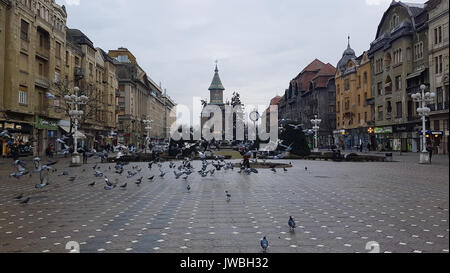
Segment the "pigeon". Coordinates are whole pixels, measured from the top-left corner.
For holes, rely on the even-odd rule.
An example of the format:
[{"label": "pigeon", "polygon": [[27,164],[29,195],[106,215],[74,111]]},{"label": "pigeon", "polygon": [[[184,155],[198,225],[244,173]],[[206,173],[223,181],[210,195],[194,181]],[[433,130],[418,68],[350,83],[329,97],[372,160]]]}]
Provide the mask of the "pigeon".
[{"label": "pigeon", "polygon": [[290,218],[288,222],[289,228],[290,226],[290,231],[295,231],[296,225],[296,224],[293,218],[292,217],[291,215]]},{"label": "pigeon", "polygon": [[94,173],[95,177],[103,177],[104,174],[103,173],[99,171],[95,171],[95,175]]},{"label": "pigeon", "polygon": [[27,198],[21,202],[21,204],[25,204],[29,203],[29,202],[31,198],[29,197]]},{"label": "pigeon", "polygon": [[76,179],[76,177],[70,177],[69,180],[69,182],[74,182]]},{"label": "pigeon", "polygon": [[95,187],[96,182],[95,181],[91,183],[87,186],[93,187],[94,185]]},{"label": "pigeon", "polygon": [[161,169],[160,172],[160,177],[163,178],[166,174],[166,172],[163,172]]},{"label": "pigeon", "polygon": [[23,193],[21,194],[14,198],[17,200],[19,200],[23,198],[24,194]]},{"label": "pigeon", "polygon": [[45,96],[47,100],[48,99],[56,99],[56,96],[50,93],[51,92],[46,92]]},{"label": "pigeon", "polygon": [[185,173],[181,172],[178,172],[174,171],[175,177],[177,179],[178,179]]},{"label": "pigeon", "polygon": [[68,176],[69,174],[69,172],[67,171],[62,171],[64,172],[59,175],[60,176]]},{"label": "pigeon", "polygon": [[188,192],[189,191],[191,190],[191,186],[189,184],[187,187]]},{"label": "pigeon", "polygon": [[139,186],[142,182],[142,179],[139,179],[134,183]]},{"label": "pigeon", "polygon": [[269,243],[266,237],[266,235],[261,241],[260,243],[264,253],[265,252],[266,252],[269,245]]},{"label": "pigeon", "polygon": [[7,130],[2,130],[4,131],[0,132],[0,137],[11,138],[10,135],[9,135]]},{"label": "pigeon", "polygon": [[121,184],[120,188],[125,189],[127,187],[127,183],[126,183],[122,185]]},{"label": "pigeon", "polygon": [[289,171],[285,168],[283,168],[284,172],[288,172]]},{"label": "pigeon", "polygon": [[307,169],[309,168],[305,166],[305,171],[309,170]]},{"label": "pigeon", "polygon": [[105,184],[106,182],[107,186],[111,187],[114,185],[110,182],[109,181],[106,177],[105,179]]},{"label": "pigeon", "polygon": [[17,172],[15,173],[13,173],[8,176],[13,177],[18,179],[22,176],[26,175],[30,172],[29,171],[25,169],[25,163],[20,160],[16,160],[14,163],[15,168],[16,166]]},{"label": "pigeon", "polygon": [[115,187],[111,186],[105,185],[104,188],[106,190],[111,190]]},{"label": "pigeon", "polygon": [[147,179],[150,181],[152,181],[153,180],[155,176],[153,176]]},{"label": "pigeon", "polygon": [[96,170],[98,164],[97,164],[93,166],[93,170]]},{"label": "pigeon", "polygon": [[49,185],[48,182],[44,182],[46,183],[39,184],[34,187],[37,189],[41,189]]},{"label": "pigeon", "polygon": [[226,196],[228,202],[229,201],[231,200],[231,195],[228,191],[224,191],[226,192]]},{"label": "pigeon", "polygon": [[276,173],[277,172],[275,168],[273,168],[270,170],[274,173]]}]

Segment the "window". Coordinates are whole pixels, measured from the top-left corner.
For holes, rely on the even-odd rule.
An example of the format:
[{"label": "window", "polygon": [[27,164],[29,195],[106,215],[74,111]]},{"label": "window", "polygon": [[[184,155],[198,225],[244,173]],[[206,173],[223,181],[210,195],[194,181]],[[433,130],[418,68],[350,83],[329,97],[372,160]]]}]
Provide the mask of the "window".
[{"label": "window", "polygon": [[348,91],[350,88],[350,80],[349,79],[345,79],[344,86],[345,84],[345,91]]},{"label": "window", "polygon": [[80,66],[80,59],[77,57],[75,57],[75,66],[78,67]]},{"label": "window", "polygon": [[21,39],[25,41],[28,41],[29,23],[25,22],[27,21],[21,20]]},{"label": "window", "polygon": [[27,88],[22,86],[21,85],[18,93],[18,100],[19,104],[27,105]]},{"label": "window", "polygon": [[421,42],[417,43],[414,47],[415,54],[414,57],[415,55],[415,60],[419,60],[423,58],[423,42]]},{"label": "window", "polygon": [[383,108],[384,107],[380,106],[378,108],[378,120],[381,121],[383,120]]},{"label": "window", "polygon": [[376,60],[375,67],[375,73],[378,73],[376,74],[383,72],[383,60],[384,59],[380,58]]},{"label": "window", "polygon": [[367,123],[368,119],[368,114],[366,111],[364,114],[364,122]]},{"label": "window", "polygon": [[391,101],[387,101],[386,108],[387,106],[387,113],[392,113],[392,105]]},{"label": "window", "polygon": [[362,114],[358,113],[358,122],[361,123],[361,115]]},{"label": "window", "polygon": [[345,100],[345,110],[349,110],[350,108],[350,101],[347,97]]},{"label": "window", "polygon": [[68,67],[70,65],[69,60],[69,53],[70,52],[66,51],[65,58],[65,62]]},{"label": "window", "polygon": [[438,74],[442,74],[443,70],[443,61],[442,57],[443,57],[441,54],[440,56],[436,56],[435,59],[435,73]]},{"label": "window", "polygon": [[434,44],[436,45],[442,43],[442,26],[441,26],[434,28]]},{"label": "window", "polygon": [[402,106],[402,102],[397,102],[396,104],[397,116],[395,117],[399,118],[402,118],[403,112]]},{"label": "window", "polygon": [[440,120],[435,120],[434,123],[434,130],[439,131],[440,129]]},{"label": "window", "polygon": [[91,63],[89,63],[89,75],[92,76],[93,76],[93,64]]},{"label": "window", "polygon": [[392,93],[392,81],[390,77],[391,76],[388,76],[385,83],[385,93],[388,94]]},{"label": "window", "polygon": [[377,92],[380,97],[382,94],[383,89],[382,84],[383,86],[382,82],[378,82],[380,83],[377,83]]},{"label": "window", "polygon": [[57,59],[61,59],[61,44],[58,42],[56,42],[55,53],[55,55]]},{"label": "window", "polygon": [[396,91],[397,89],[397,91],[402,89],[402,78],[401,76],[397,76],[395,79]]},{"label": "window", "polygon": [[361,104],[361,97],[362,96],[358,95],[358,106],[362,105]]},{"label": "window", "polygon": [[358,75],[358,89],[361,88],[361,77],[362,76]]},{"label": "window", "polygon": [[394,50],[394,65],[396,65],[401,64],[403,60],[402,55],[402,50],[401,48]]},{"label": "window", "polygon": [[364,72],[363,79],[363,83],[365,84],[369,83],[368,82],[367,72]]}]

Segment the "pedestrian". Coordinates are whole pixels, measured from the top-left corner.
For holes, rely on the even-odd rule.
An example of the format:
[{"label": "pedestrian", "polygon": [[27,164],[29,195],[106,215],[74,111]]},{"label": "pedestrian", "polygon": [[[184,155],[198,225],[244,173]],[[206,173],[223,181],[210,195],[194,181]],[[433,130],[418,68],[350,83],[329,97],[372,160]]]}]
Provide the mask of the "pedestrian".
[{"label": "pedestrian", "polygon": [[432,145],[430,144],[427,145],[427,150],[429,154],[429,160],[430,164],[432,163],[433,149]]},{"label": "pedestrian", "polygon": [[83,164],[87,164],[88,158],[87,148],[86,145],[83,149]]},{"label": "pedestrian", "polygon": [[363,144],[361,143],[359,149],[361,154],[363,151]]}]

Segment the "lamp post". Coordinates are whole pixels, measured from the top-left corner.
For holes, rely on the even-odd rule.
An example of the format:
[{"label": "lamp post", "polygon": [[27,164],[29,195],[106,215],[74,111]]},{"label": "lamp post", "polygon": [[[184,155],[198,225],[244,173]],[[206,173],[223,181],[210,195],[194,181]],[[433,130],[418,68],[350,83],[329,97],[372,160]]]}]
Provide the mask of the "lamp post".
[{"label": "lamp post", "polygon": [[84,95],[78,96],[79,88],[75,86],[74,90],[75,94],[69,95],[64,96],[64,98],[67,102],[69,105],[73,105],[75,106],[75,110],[70,110],[69,113],[70,118],[74,120],[75,121],[74,128],[75,131],[73,135],[74,141],[74,152],[72,156],[72,166],[77,166],[81,165],[81,162],[80,157],[78,153],[78,148],[77,148],[79,132],[78,131],[78,121],[82,116],[85,113],[81,110],[78,110],[78,106],[81,105],[86,105],[87,102],[89,98],[88,97]]},{"label": "lamp post", "polygon": [[426,148],[426,116],[427,118],[432,110],[426,106],[428,102],[433,102],[435,97],[435,93],[431,92],[425,92],[426,88],[425,84],[420,86],[421,92],[414,94],[410,95],[414,101],[420,103],[420,107],[416,110],[422,118],[422,150],[420,156],[420,164],[429,164],[430,162],[429,154]]},{"label": "lamp post", "polygon": [[151,125],[153,122],[153,120],[143,120],[143,122],[145,125],[146,126],[145,129],[147,132],[146,142],[145,146],[146,144],[145,152],[147,152],[148,146],[149,148],[150,140],[150,132],[152,128]]},{"label": "lamp post", "polygon": [[318,143],[318,135],[320,127],[319,126],[322,121],[321,119],[318,119],[318,115],[315,115],[315,119],[312,119],[311,122],[314,126],[313,127],[313,131],[315,132],[314,143],[314,152],[319,152]]}]

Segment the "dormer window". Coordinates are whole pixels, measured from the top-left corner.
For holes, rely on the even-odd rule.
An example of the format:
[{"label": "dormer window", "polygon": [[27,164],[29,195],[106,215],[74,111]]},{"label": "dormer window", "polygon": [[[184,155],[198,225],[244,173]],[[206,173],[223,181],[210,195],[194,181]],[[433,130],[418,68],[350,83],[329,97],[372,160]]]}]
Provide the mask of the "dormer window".
[{"label": "dormer window", "polygon": [[396,14],[395,13],[391,20],[390,25],[391,30],[392,30],[399,25],[399,16]]}]

